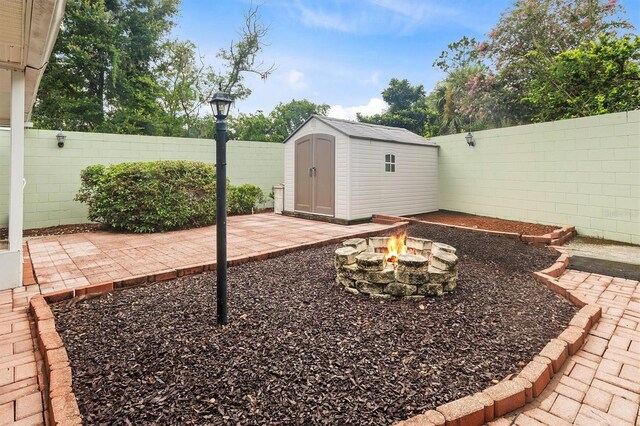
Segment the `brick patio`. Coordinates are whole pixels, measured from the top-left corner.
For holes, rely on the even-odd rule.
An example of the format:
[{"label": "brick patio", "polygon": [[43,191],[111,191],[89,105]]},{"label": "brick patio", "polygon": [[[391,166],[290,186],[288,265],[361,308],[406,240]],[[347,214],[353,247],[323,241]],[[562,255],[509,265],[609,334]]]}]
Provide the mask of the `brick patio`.
[{"label": "brick patio", "polygon": [[[120,234],[101,232],[45,237],[29,240],[28,245],[36,277],[42,294],[85,287],[89,285],[121,280],[132,277],[191,266],[215,263],[216,254],[215,243],[215,226],[155,234]],[[344,238],[350,235],[382,231],[391,227],[387,225],[374,223],[346,226],[276,215],[267,213],[254,215],[228,217],[228,259],[232,261],[300,246]]]},{"label": "brick patio", "polygon": [[560,278],[560,282],[585,295],[589,303],[596,303],[602,307],[602,318],[590,331],[583,347],[569,359],[540,396],[523,408],[519,414],[512,414],[493,423],[500,425],[568,425],[640,425],[640,282],[577,271],[568,270]]},{"label": "brick patio", "polygon": [[[0,424],[43,425],[44,411],[40,392],[43,385],[38,366],[41,358],[34,345],[33,326],[27,312],[27,301],[34,294],[51,292],[61,288],[74,288],[110,279],[122,279],[146,271],[153,272],[192,265],[199,262],[212,262],[215,257],[215,228],[207,228],[156,235],[123,235],[103,233],[80,234],[34,239],[29,242],[37,283],[13,290],[0,291]],[[583,348],[570,358],[541,395],[533,402],[517,412],[497,420],[494,424],[539,425],[581,424],[586,425],[640,425],[638,409],[640,402],[640,282],[568,270],[559,278],[563,283],[584,294],[589,300],[603,307],[602,319],[591,330]],[[389,229],[388,225],[366,224],[347,227],[271,215],[256,215],[229,218],[230,259],[346,237],[350,235]]]}]

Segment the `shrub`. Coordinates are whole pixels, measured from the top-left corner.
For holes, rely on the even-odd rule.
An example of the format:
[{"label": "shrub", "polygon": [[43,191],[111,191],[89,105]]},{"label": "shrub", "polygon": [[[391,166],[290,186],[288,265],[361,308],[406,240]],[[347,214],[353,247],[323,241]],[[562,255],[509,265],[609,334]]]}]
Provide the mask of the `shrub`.
[{"label": "shrub", "polygon": [[215,197],[215,167],[201,162],[177,161],[157,161],[124,163],[108,166],[96,165],[87,167],[81,171],[81,187],[75,199],[88,205],[88,220],[102,223],[115,229],[131,232],[157,232],[215,224],[216,208]]},{"label": "shrub", "polygon": [[248,214],[252,213],[261,204],[265,202],[264,192],[258,186],[247,184],[237,186],[231,186],[228,188],[227,201],[227,208],[230,215]]}]

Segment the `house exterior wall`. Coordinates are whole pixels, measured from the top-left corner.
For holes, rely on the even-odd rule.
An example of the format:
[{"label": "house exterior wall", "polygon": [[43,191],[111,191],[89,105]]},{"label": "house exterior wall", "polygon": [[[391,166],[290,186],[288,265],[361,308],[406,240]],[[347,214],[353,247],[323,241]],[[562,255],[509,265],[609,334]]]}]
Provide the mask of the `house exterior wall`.
[{"label": "house exterior wall", "polygon": [[[110,164],[135,161],[175,160],[189,160],[215,163],[215,142],[210,139],[172,138],[126,135],[68,132],[64,148],[57,148],[56,131],[27,129],[25,133],[25,157],[24,224],[25,229],[88,222],[86,206],[73,200],[80,186],[80,172],[84,167],[95,164]],[[283,182],[283,144],[259,142],[229,141],[227,147],[227,175],[232,185],[253,184],[259,186],[267,196],[275,185]],[[0,131],[0,227],[7,227],[9,132]]]},{"label": "house exterior wall", "polygon": [[[369,217],[373,214],[410,215],[438,210],[438,148],[434,147],[357,139],[351,138],[351,196],[350,219],[354,220]],[[385,154],[395,154],[395,173],[385,171]]]},{"label": "house exterior wall", "polygon": [[580,234],[640,244],[640,110],[627,112],[475,132],[476,147],[468,147],[462,134],[432,138],[439,146],[440,208],[494,217],[555,225],[575,225]]},{"label": "house exterior wall", "polygon": [[307,135],[317,133],[322,133],[335,136],[335,210],[334,217],[338,219],[349,219],[349,169],[350,165],[349,158],[349,138],[329,126],[314,118],[301,127],[291,139],[284,143],[284,211],[293,212],[295,206],[294,202],[295,184],[294,174],[295,166],[295,140]]}]

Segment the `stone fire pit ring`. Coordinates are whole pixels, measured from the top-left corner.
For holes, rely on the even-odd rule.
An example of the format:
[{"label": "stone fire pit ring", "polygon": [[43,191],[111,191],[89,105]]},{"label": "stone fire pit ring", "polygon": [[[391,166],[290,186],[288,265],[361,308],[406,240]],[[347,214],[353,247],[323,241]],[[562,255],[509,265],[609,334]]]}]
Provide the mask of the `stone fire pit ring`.
[{"label": "stone fire pit ring", "polygon": [[404,242],[407,251],[388,261],[388,248],[390,239],[398,237],[370,237],[368,241],[363,238],[355,238],[344,241],[341,247],[335,250],[336,285],[343,287],[345,291],[354,294],[364,294],[374,298],[386,299],[399,298],[423,298],[427,296],[441,296],[454,290],[456,286],[458,278],[456,249],[452,246],[421,238],[407,237]]}]

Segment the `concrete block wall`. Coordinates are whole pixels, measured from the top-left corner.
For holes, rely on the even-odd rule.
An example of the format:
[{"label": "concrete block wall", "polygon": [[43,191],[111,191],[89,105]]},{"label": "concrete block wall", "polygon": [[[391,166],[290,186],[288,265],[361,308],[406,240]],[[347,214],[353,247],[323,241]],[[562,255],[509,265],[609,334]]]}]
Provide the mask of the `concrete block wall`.
[{"label": "concrete block wall", "polygon": [[[65,132],[67,137],[64,148],[57,148],[56,131],[27,129],[25,137],[25,179],[24,220],[26,229],[87,222],[86,206],[73,200],[80,184],[80,171],[86,166],[96,164],[110,164],[134,161],[175,160],[191,160],[215,163],[215,141],[208,139],[173,138],[73,132]],[[232,185],[253,184],[259,186],[268,195],[271,191],[272,186],[283,182],[283,144],[261,142],[229,141],[227,146],[228,176]],[[9,132],[0,131],[0,227],[7,227],[8,214]]]},{"label": "concrete block wall", "polygon": [[575,225],[579,234],[640,244],[640,110],[627,112],[483,131],[473,133],[476,143],[475,147],[468,147],[463,134],[432,138],[439,146],[439,186],[440,208],[494,217],[555,225]]}]

